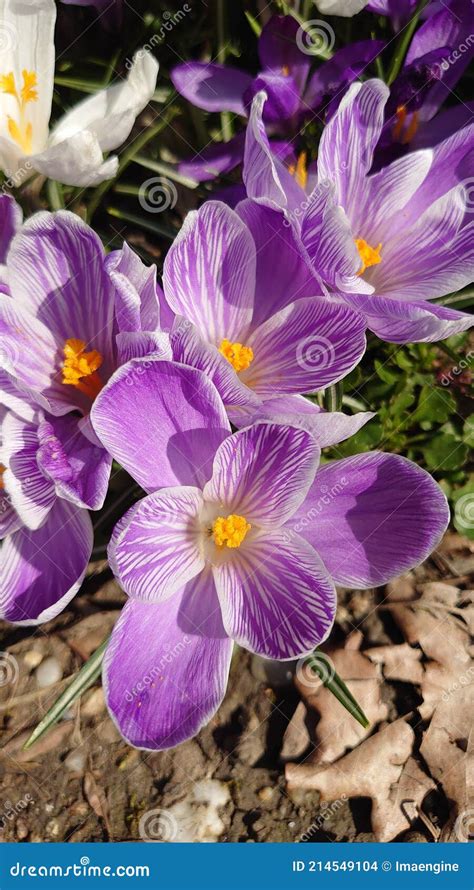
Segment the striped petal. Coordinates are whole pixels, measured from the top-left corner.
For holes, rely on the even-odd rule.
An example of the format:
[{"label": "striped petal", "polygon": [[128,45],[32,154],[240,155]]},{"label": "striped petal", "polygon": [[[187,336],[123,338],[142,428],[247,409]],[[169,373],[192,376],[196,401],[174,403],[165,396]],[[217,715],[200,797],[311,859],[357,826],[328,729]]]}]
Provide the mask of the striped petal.
[{"label": "striped petal", "polygon": [[10,411],[6,415],[1,426],[2,445],[1,450],[1,459],[6,468],[2,478],[5,489],[18,516],[26,527],[35,530],[43,524],[56,499],[54,484],[43,474],[38,465],[37,456],[39,445],[37,423],[27,423]]},{"label": "striped petal", "polygon": [[236,341],[251,321],[255,291],[256,257],[255,247],[251,234],[235,212],[221,202],[208,201],[199,210],[189,213],[179,233],[168,253],[164,264],[163,281],[166,299],[173,311],[191,321],[210,342],[218,346],[224,338]]},{"label": "striped petal", "polygon": [[214,568],[213,572],[222,612],[223,623],[227,633],[240,645],[266,658],[291,659],[310,651],[327,637],[334,621],[336,606],[336,594],[334,586],[319,556],[307,542],[295,534],[289,535],[284,531],[274,531],[245,543],[232,555],[232,559]]},{"label": "striped petal", "polygon": [[92,550],[93,538],[92,526],[88,512],[58,498],[45,523],[39,530],[33,531],[23,528],[6,538],[1,547],[0,556],[0,616],[10,622],[28,625],[43,623],[58,615],[79,589],[85,574]]},{"label": "striped petal", "polygon": [[198,519],[203,503],[201,492],[197,488],[183,487],[161,490],[142,499],[129,510],[115,528],[108,551],[110,565],[121,585],[130,596],[148,602],[160,602],[168,598],[204,569],[204,561],[198,546]]},{"label": "striped petal", "polygon": [[230,511],[244,516],[251,523],[261,526],[274,527],[282,524],[291,516],[303,501],[313,481],[319,459],[319,449],[312,437],[305,430],[271,424],[262,423],[240,431],[223,442],[215,456],[212,478],[205,487],[203,493],[205,501],[216,502]]}]

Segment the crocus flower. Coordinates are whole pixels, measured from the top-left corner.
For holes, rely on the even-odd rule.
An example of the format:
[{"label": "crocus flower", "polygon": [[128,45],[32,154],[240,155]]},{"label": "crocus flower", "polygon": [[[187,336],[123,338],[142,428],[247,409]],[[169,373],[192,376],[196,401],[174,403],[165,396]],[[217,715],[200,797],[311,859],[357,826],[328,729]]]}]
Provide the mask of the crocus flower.
[{"label": "crocus flower", "polygon": [[205,371],[216,385],[235,423],[239,425],[238,413],[273,397],[314,392],[342,378],[358,363],[365,349],[365,320],[346,306],[329,303],[325,298],[317,297],[318,285],[307,264],[285,232],[278,231],[278,217],[273,228],[255,230],[252,202],[244,202],[237,213],[222,203],[210,201],[187,216],[180,232],[169,250],[164,264],[163,279],[164,298],[168,314],[177,316],[170,322],[170,341],[174,359]]},{"label": "crocus flower", "polygon": [[103,680],[108,707],[123,736],[133,745],[150,749],[171,747],[195,734],[214,714],[225,692],[233,642],[267,658],[290,659],[309,652],[329,634],[336,604],[335,583],[359,587],[380,585],[423,560],[440,539],[449,519],[445,496],[428,474],[404,458],[375,452],[328,464],[318,470],[319,447],[310,434],[286,425],[259,423],[231,435],[227,417],[215,387],[203,373],[183,365],[151,358],[133,360],[114,375],[93,405],[93,424],[105,446],[148,493],[117,524],[109,548],[110,565],[130,598],[115,626],[104,662]]},{"label": "crocus flower", "polygon": [[134,61],[127,78],[81,102],[64,116],[49,133],[55,63],[54,34],[56,11],[54,0],[26,0],[22,3],[6,0],[2,5],[0,26],[8,37],[7,45],[1,55],[0,98],[2,113],[2,128],[0,134],[0,166],[16,187],[34,171],[69,185],[91,186],[116,175],[118,158],[112,155],[104,161],[102,152],[108,152],[122,144],[129,134],[137,116],[153,95],[159,65],[148,51],[140,51]]},{"label": "crocus flower", "polygon": [[345,17],[352,17],[360,12],[367,4],[368,0],[314,0],[316,6],[319,12],[326,15],[329,15]]},{"label": "crocus flower", "polygon": [[103,26],[108,29],[116,29],[122,24],[123,14],[123,0],[61,0],[64,4],[69,5],[86,6],[84,7],[93,6],[96,10],[98,19]]},{"label": "crocus flower", "polygon": [[0,538],[4,539],[0,547],[0,614],[3,619],[20,624],[37,624],[49,620],[59,613],[77,592],[83,580],[92,550],[93,534],[88,509],[98,509],[102,506],[107,488],[111,460],[103,448],[93,445],[79,430],[76,416],[55,417],[44,412],[32,401],[16,390],[4,374],[0,372],[0,384],[8,409],[0,407]]},{"label": "crocus flower", "polygon": [[472,176],[473,126],[468,127],[436,145],[435,149],[415,151],[371,175],[374,152],[383,126],[384,108],[389,92],[384,82],[375,79],[352,85],[323,132],[318,152],[318,184],[309,196],[290,172],[272,156],[261,115],[264,93],[256,97],[247,133],[244,179],[249,196],[266,207],[280,210],[285,215],[288,227],[296,230],[302,246],[330,295],[343,299],[366,317],[368,327],[384,339],[395,342],[436,341],[472,326],[472,316],[427,301],[462,288],[474,279],[474,249],[466,186]]},{"label": "crocus flower", "polygon": [[[383,42],[370,40],[355,43],[335,52],[333,58],[311,72],[312,50],[305,51],[305,40],[309,39],[293,16],[272,16],[263,29],[259,40],[258,49],[262,70],[255,76],[230,66],[209,62],[186,62],[176,66],[170,74],[177,91],[196,106],[210,112],[228,111],[240,116],[247,116],[254,96],[263,88],[269,97],[265,110],[265,120],[273,137],[279,133],[283,136],[296,135],[304,119],[313,119],[317,111],[326,107],[332,98],[357,77],[373,60],[383,47]],[[226,143],[214,144],[198,152],[195,158],[180,165],[181,171],[199,181],[211,179],[236,167],[243,158],[244,136],[238,133]],[[282,157],[292,155],[292,144],[284,138],[273,143],[273,152]]]},{"label": "crocus flower", "polygon": [[[152,292],[155,270],[146,270],[128,248],[107,258],[100,239],[79,217],[66,211],[54,213],[40,212],[26,222],[13,240],[6,256],[5,275],[8,284],[7,293],[0,293],[0,331],[2,342],[0,365],[20,389],[30,394],[40,407],[56,416],[78,411],[83,416],[78,425],[87,434],[91,433],[88,417],[92,402],[110,375],[124,360],[147,351],[163,349],[166,356],[167,337],[153,331],[159,328],[158,302]],[[151,334],[142,333],[140,311],[143,319],[154,328]],[[146,338],[147,350],[142,347],[142,337]]]}]

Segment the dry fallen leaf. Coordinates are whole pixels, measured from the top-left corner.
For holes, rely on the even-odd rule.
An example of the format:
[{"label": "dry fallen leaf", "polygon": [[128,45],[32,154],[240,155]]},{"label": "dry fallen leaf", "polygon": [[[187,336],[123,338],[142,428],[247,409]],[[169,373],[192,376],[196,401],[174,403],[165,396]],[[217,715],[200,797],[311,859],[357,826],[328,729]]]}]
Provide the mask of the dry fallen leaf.
[{"label": "dry fallen leaf", "polygon": [[372,825],[377,841],[389,841],[411,826],[413,816],[420,806],[428,791],[434,788],[434,783],[421,769],[411,756],[414,742],[414,732],[405,720],[399,719],[370,737],[347,755],[330,766],[317,766],[313,764],[287,764],[286,775],[289,790],[301,788],[319,791],[323,802],[338,800],[343,797],[369,797],[372,801]]},{"label": "dry fallen leaf", "polygon": [[[372,732],[374,725],[386,719],[388,715],[388,708],[381,700],[381,671],[379,666],[373,663],[358,649],[363,636],[357,632],[352,634],[347,638],[345,648],[329,649],[324,653],[329,662],[345,682],[366,715],[370,725],[366,728],[362,727],[322,683],[310,668],[305,667],[297,671],[296,684],[310,712],[314,710],[320,717],[315,729],[315,747],[310,759],[312,763],[330,763],[358,744]],[[290,748],[290,740],[303,733],[301,727],[304,722],[301,710],[297,709],[284,737],[284,750]]]},{"label": "dry fallen leaf", "polygon": [[395,680],[417,684],[421,684],[424,673],[423,668],[420,662],[422,655],[421,649],[416,649],[406,643],[398,645],[388,645],[375,647],[365,650],[364,654],[373,662],[382,666],[383,676],[388,680]]},{"label": "dry fallen leaf", "polygon": [[83,784],[84,795],[97,817],[103,821],[107,831],[110,840],[112,840],[112,835],[108,812],[108,808],[106,798],[103,789],[99,787],[92,772],[86,772]]}]

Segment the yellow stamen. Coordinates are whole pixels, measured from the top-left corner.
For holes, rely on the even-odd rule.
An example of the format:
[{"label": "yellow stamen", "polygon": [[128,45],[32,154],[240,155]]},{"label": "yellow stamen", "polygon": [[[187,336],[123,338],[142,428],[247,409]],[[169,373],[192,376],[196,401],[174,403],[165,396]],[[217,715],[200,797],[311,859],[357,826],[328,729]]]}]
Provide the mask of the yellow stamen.
[{"label": "yellow stamen", "polygon": [[281,71],[284,76],[287,77],[289,76],[290,72],[289,66],[286,63],[284,66],[283,64]]},{"label": "yellow stamen", "polygon": [[364,239],[355,239],[355,243],[362,262],[361,268],[357,274],[362,275],[367,268],[379,264],[382,260],[380,253],[382,246],[381,242],[376,248],[371,247]]},{"label": "yellow stamen", "polygon": [[0,464],[0,491],[4,490],[4,486],[3,477],[6,467],[2,464]]},{"label": "yellow stamen", "polygon": [[238,342],[233,343],[227,339],[223,339],[220,345],[219,350],[221,353],[233,367],[237,373],[247,369],[250,365],[254,357],[254,354],[252,349]]},{"label": "yellow stamen", "polygon": [[23,80],[23,84],[19,93],[16,86],[14,73],[10,72],[5,75],[0,75],[0,91],[14,97],[18,107],[19,120],[16,120],[10,116],[7,116],[8,126],[8,130],[11,137],[19,146],[25,154],[30,154],[32,150],[32,144],[33,130],[32,123],[25,119],[26,106],[30,103],[38,100],[38,93],[35,88],[37,85],[37,77],[36,72],[23,69],[22,74]]},{"label": "yellow stamen", "polygon": [[35,102],[38,98],[38,91],[34,88],[38,86],[36,72],[23,69],[22,74],[23,80],[23,84],[20,95],[22,103],[26,104],[30,102]]},{"label": "yellow stamen", "polygon": [[299,154],[296,165],[293,164],[289,166],[289,171],[296,181],[303,189],[306,187],[308,175],[307,166],[307,153],[304,151]]},{"label": "yellow stamen", "polygon": [[405,105],[402,105],[397,108],[395,115],[396,121],[392,129],[392,138],[404,145],[409,144],[417,132],[419,124],[419,114],[416,110],[412,115],[410,122],[407,127],[405,127],[407,119],[407,110]]},{"label": "yellow stamen", "polygon": [[64,347],[64,361],[62,367],[62,383],[74,386],[90,398],[95,399],[102,387],[102,382],[97,371],[103,361],[101,354],[95,350],[85,352],[85,342],[79,339],[73,338],[66,340]]},{"label": "yellow stamen", "polygon": [[218,517],[213,524],[212,529],[212,536],[215,543],[218,547],[239,548],[251,527],[244,517],[236,514],[232,514],[227,517]]}]

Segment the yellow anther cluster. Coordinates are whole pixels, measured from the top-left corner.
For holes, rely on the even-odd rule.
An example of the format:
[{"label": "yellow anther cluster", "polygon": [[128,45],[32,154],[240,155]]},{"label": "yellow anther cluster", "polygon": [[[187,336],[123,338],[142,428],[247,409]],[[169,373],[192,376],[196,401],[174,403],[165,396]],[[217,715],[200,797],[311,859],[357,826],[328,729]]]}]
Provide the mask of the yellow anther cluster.
[{"label": "yellow anther cluster", "polygon": [[359,253],[362,265],[357,275],[362,275],[364,271],[368,268],[381,263],[382,259],[380,253],[382,246],[381,242],[376,248],[371,247],[364,239],[355,239],[355,243]]},{"label": "yellow anther cluster", "polygon": [[62,382],[67,385],[71,385],[79,389],[93,400],[103,386],[97,371],[103,361],[101,354],[96,350],[85,352],[85,342],[79,339],[72,338],[65,341],[64,349],[64,361],[62,367]]},{"label": "yellow anther cluster", "polygon": [[232,342],[227,339],[223,339],[220,345],[219,350],[221,353],[233,367],[237,373],[247,369],[250,365],[254,357],[254,354],[252,349],[238,342]]},{"label": "yellow anther cluster", "polygon": [[212,536],[215,543],[218,547],[238,548],[242,543],[251,527],[244,517],[236,514],[232,514],[226,517],[218,517],[213,524],[212,529]]}]

